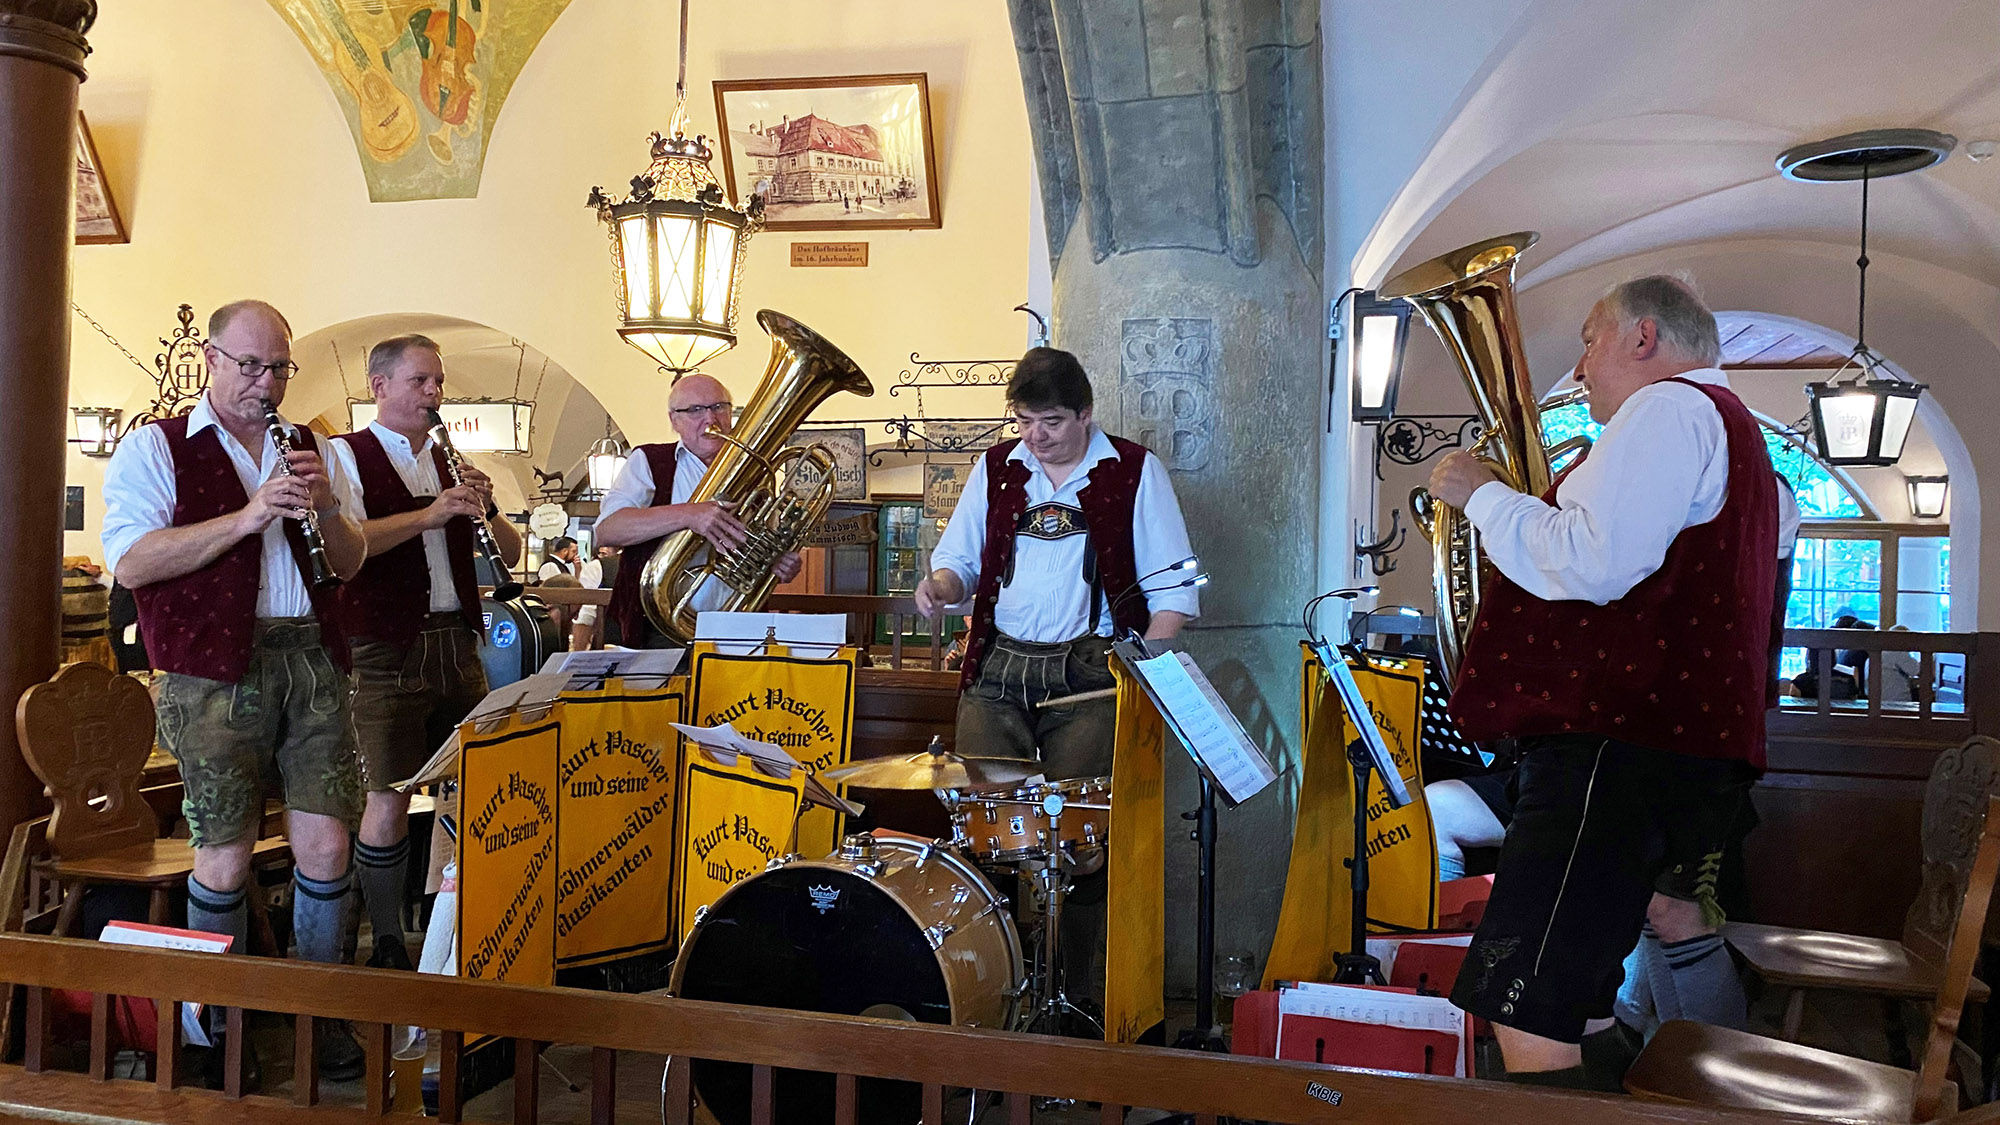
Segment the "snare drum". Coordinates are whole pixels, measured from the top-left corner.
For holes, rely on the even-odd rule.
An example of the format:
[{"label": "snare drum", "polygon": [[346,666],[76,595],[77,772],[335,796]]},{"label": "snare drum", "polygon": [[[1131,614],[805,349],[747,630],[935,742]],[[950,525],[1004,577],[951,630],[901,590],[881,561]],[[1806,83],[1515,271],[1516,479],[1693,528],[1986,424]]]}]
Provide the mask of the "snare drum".
[{"label": "snare drum", "polygon": [[999,863],[1012,863],[1048,857],[1058,842],[1050,830],[1050,822],[1045,806],[1056,787],[1045,783],[1010,789],[954,793],[951,808],[956,842],[978,860]]},{"label": "snare drum", "polygon": [[[822,859],[782,861],[732,887],[700,915],[679,950],[669,991],[680,998],[1008,1030],[1015,1021],[1025,974],[1016,926],[1002,898],[978,871],[941,841],[851,837],[839,853]],[[738,1125],[749,1121],[750,1069],[747,1065],[697,1059],[690,1075],[699,1100],[721,1125]],[[782,1069],[775,1074],[775,1122],[827,1122],[834,1102],[833,1075]],[[863,1078],[857,1082],[858,1119],[869,1122],[916,1122],[922,1116],[919,1085]]]}]

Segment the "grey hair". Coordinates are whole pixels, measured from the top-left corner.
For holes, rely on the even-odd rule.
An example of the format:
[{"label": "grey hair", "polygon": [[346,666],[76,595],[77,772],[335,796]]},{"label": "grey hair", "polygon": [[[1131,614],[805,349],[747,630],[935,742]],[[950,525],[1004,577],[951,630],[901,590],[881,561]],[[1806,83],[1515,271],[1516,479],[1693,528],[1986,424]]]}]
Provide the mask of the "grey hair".
[{"label": "grey hair", "polygon": [[369,376],[384,375],[410,350],[418,348],[427,349],[441,356],[441,348],[434,340],[421,334],[412,333],[393,337],[380,341],[371,348],[368,355],[367,372]]},{"label": "grey hair", "polygon": [[1603,302],[1616,317],[1621,330],[1628,330],[1641,319],[1654,321],[1658,340],[1676,355],[1705,367],[1716,366],[1721,360],[1721,347],[1715,318],[1688,280],[1670,275],[1652,275],[1628,281],[1614,287],[1605,294]]}]

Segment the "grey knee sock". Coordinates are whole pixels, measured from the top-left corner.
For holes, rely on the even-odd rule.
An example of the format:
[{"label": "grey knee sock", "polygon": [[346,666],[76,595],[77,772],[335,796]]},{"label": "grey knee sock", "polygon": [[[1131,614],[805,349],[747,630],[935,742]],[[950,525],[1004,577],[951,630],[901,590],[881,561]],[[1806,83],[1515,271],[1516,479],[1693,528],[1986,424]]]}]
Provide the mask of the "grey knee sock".
[{"label": "grey knee sock", "polygon": [[1660,949],[1672,980],[1681,1018],[1739,1030],[1747,1026],[1746,997],[1733,960],[1720,934],[1710,933],[1680,942],[1660,943]]},{"label": "grey knee sock", "polygon": [[1663,944],[1649,922],[1644,928],[1638,950],[1640,962],[1643,967],[1652,1006],[1652,1018],[1649,1023],[1636,1028],[1649,1037],[1663,1022],[1685,1018],[1675,980],[1663,951]]},{"label": "grey knee sock", "polygon": [[1657,1028],[1660,1022],[1655,1013],[1647,967],[1647,953],[1645,946],[1650,940],[1656,947],[1658,943],[1648,926],[1623,963],[1624,979],[1614,1003],[1614,1014],[1617,1019],[1647,1037]]},{"label": "grey knee sock", "polygon": [[187,920],[189,929],[227,935],[234,939],[230,952],[247,953],[249,926],[246,889],[242,887],[230,892],[217,891],[206,886],[190,875],[187,881],[188,895]]},{"label": "grey knee sock", "polygon": [[390,936],[399,941],[404,939],[403,917],[406,909],[407,875],[410,847],[408,835],[393,844],[378,846],[358,841],[355,848],[358,882],[375,940]]},{"label": "grey knee sock", "polygon": [[348,913],[353,907],[351,868],[332,881],[315,880],[295,871],[293,916],[297,952],[299,959],[324,963],[338,963],[346,930]]}]

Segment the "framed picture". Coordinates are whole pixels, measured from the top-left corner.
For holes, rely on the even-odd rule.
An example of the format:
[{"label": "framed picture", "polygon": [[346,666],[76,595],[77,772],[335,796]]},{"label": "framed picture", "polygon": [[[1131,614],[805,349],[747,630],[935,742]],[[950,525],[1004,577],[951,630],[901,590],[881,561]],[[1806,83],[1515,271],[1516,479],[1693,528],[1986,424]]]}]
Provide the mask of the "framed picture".
[{"label": "framed picture", "polygon": [[925,74],[914,74],[728,81],[714,82],[725,177],[739,203],[756,191],[765,196],[768,230],[924,229],[941,227],[938,184]]},{"label": "framed picture", "polygon": [[102,165],[85,119],[79,111],[77,122],[76,157],[76,222],[75,243],[80,244],[128,243],[130,240],[102,172]]}]

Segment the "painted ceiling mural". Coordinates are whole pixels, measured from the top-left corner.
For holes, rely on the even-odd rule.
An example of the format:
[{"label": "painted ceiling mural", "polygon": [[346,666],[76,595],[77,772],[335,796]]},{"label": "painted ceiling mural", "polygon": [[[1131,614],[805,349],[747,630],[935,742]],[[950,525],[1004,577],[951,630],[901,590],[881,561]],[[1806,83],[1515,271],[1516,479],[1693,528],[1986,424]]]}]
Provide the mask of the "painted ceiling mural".
[{"label": "painted ceiling mural", "polygon": [[348,120],[372,201],[476,197],[488,140],[509,89],[546,31],[570,0],[267,0],[306,45],[332,86]]}]

